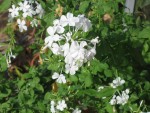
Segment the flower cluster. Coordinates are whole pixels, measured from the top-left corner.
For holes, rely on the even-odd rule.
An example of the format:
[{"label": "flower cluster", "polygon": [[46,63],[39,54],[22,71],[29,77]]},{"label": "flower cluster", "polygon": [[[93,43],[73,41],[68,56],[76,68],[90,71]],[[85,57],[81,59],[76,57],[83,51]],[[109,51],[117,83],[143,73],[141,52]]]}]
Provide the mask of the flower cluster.
[{"label": "flower cluster", "polygon": [[121,92],[123,93],[118,96],[114,95],[112,99],[110,100],[110,104],[113,105],[118,104],[122,104],[122,105],[126,104],[129,98],[129,94],[128,96],[129,92],[129,89],[125,89],[127,90]]},{"label": "flower cluster", "polygon": [[67,103],[66,105],[65,100],[59,100],[61,101],[57,101],[59,102],[57,103],[53,101],[51,101],[51,105],[50,110],[52,113],[57,113],[59,111],[64,111],[65,108],[67,108]]},{"label": "flower cluster", "polygon": [[[20,32],[26,31],[27,29],[26,22],[28,19],[29,16],[30,18],[32,28],[33,27],[37,27],[38,23],[38,18],[41,18],[43,16],[44,12],[43,8],[42,7],[37,1],[33,0],[23,0],[23,1],[18,3],[16,7],[14,4],[13,4],[11,8],[9,8],[9,16],[8,14],[9,20],[7,21],[11,22],[14,18],[17,19],[17,22]],[[34,18],[36,15],[36,19]]]},{"label": "flower cluster", "polygon": [[62,15],[60,18],[53,21],[53,26],[51,26],[47,28],[47,32],[49,35],[49,36],[45,38],[45,45],[43,49],[49,48],[55,55],[60,55],[64,57],[65,67],[65,73],[73,75],[76,73],[83,64],[92,59],[93,59],[96,53],[96,45],[99,41],[97,36],[95,39],[89,40],[84,39],[84,37],[82,37],[82,34],[89,31],[89,30],[92,26],[90,20],[88,19],[83,15],[79,15],[76,17],[71,13],[67,13],[67,15]]},{"label": "flower cluster", "polygon": [[115,88],[124,84],[125,82],[125,80],[121,80],[121,79],[122,78],[118,77],[114,80],[113,81],[110,85],[114,88]]},{"label": "flower cluster", "polygon": [[[129,98],[129,94],[128,96],[129,92],[129,89],[124,90],[126,91],[122,91],[122,94],[119,93],[119,96],[114,95],[110,101],[109,103],[112,105],[118,104],[122,104],[122,105],[126,104]],[[113,81],[110,85],[112,86],[110,87],[117,88],[119,86],[123,85],[125,82],[125,80],[123,80],[119,77],[118,77],[114,80]]]}]

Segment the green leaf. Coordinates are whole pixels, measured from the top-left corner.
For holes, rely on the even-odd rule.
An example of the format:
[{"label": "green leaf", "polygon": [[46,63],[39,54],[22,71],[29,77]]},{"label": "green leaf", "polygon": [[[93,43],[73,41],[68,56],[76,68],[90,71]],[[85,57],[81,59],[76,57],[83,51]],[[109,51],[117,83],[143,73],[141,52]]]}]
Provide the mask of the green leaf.
[{"label": "green leaf", "polygon": [[0,94],[0,99],[8,96],[11,94],[11,89],[9,89],[5,88],[7,89],[2,90]]},{"label": "green leaf", "polygon": [[138,38],[143,38],[150,39],[150,27],[148,27],[144,29],[139,33]]},{"label": "green leaf", "polygon": [[3,1],[0,6],[0,13],[7,10],[10,6],[11,5],[11,1],[9,0],[3,0]]},{"label": "green leaf", "polygon": [[106,107],[105,107],[108,113],[113,113],[113,106],[109,104],[107,104]]},{"label": "green leaf", "polygon": [[89,5],[90,1],[84,1],[80,3],[79,11],[82,13],[84,13],[87,9]]},{"label": "green leaf", "polygon": [[0,72],[3,72],[7,70],[7,64],[5,56],[0,53]]},{"label": "green leaf", "polygon": [[74,75],[72,75],[68,78],[73,82],[78,82],[78,77]]},{"label": "green leaf", "polygon": [[106,69],[105,71],[104,69],[104,74],[108,77],[112,77],[113,75],[112,71],[108,69]]},{"label": "green leaf", "polygon": [[98,92],[96,90],[92,89],[89,89],[81,91],[83,94],[88,94],[86,95],[97,97],[98,96]]},{"label": "green leaf", "polygon": [[44,100],[48,100],[48,102],[51,98],[51,93],[49,92],[47,92],[44,97]]},{"label": "green leaf", "polygon": [[85,77],[85,81],[84,82],[86,87],[90,87],[91,86],[93,82],[92,77],[91,75],[86,75]]},{"label": "green leaf", "polygon": [[115,90],[113,88],[109,87],[107,88],[105,88],[98,92],[99,93],[98,98],[107,97],[112,96],[114,94]]}]

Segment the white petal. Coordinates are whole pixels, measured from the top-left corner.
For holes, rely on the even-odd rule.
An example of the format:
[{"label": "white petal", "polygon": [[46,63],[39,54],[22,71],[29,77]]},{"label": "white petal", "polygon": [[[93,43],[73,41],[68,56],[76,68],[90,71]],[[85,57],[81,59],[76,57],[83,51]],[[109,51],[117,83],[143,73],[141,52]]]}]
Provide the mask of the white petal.
[{"label": "white petal", "polygon": [[55,72],[52,76],[52,79],[57,79],[59,76],[59,74]]}]

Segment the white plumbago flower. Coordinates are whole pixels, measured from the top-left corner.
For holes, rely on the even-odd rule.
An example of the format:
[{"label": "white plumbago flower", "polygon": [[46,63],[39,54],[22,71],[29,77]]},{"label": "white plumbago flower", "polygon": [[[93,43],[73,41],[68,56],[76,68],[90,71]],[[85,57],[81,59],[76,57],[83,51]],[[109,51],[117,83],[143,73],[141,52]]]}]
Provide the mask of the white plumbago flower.
[{"label": "white plumbago flower", "polygon": [[129,89],[125,89],[127,90],[123,91],[121,95],[116,97],[117,104],[122,104],[122,105],[126,104],[129,98],[129,97],[128,93],[129,95]]},{"label": "white plumbago flower", "polygon": [[66,108],[67,108],[67,103],[66,105],[65,100],[60,100],[62,101],[58,101],[58,105],[55,107],[59,110],[62,111]]},{"label": "white plumbago flower", "polygon": [[[69,74],[74,75],[83,64],[94,58],[94,57],[96,53],[96,45],[99,41],[97,36],[95,39],[91,40],[91,42],[87,43],[84,39],[80,40],[80,37],[82,36],[78,36],[78,30],[74,30],[76,29],[74,28],[84,30],[82,31],[87,32],[91,27],[91,21],[84,17],[84,15],[79,15],[78,17],[74,17],[72,13],[67,13],[66,15],[62,15],[60,18],[53,21],[53,26],[49,26],[47,29],[47,34],[48,32],[49,36],[45,38],[45,44],[44,49],[47,48],[48,48],[56,55],[60,55],[64,57],[65,65],[65,73]],[[72,29],[65,29],[65,26],[70,26],[68,27]],[[80,22],[79,20],[80,18]],[[72,30],[74,31],[71,31]],[[82,32],[81,33],[82,35]]]},{"label": "white plumbago flower", "polygon": [[29,6],[28,1],[25,0],[24,2],[20,2],[19,5],[20,6],[19,9],[24,12],[26,12],[29,8],[30,10],[30,4]]},{"label": "white plumbago flower", "polygon": [[80,21],[79,20],[76,16],[75,18],[72,13],[67,13],[66,17],[65,15],[63,15],[61,16],[60,21],[61,25],[65,27],[65,26],[69,25],[70,26],[75,26],[76,23]]},{"label": "white plumbago flower", "polygon": [[20,32],[23,32],[25,30],[26,32],[27,28],[25,20],[22,20],[22,21],[19,19],[17,19],[17,21]]},{"label": "white plumbago flower", "polygon": [[129,92],[129,89],[124,90],[126,91],[122,91],[122,94],[118,96],[114,95],[112,99],[111,99],[109,103],[112,105],[118,104],[125,105],[127,102],[129,98],[129,94],[128,96]]},{"label": "white plumbago flower", "polygon": [[57,79],[56,82],[61,83],[66,83],[66,80],[64,75],[62,74],[59,75],[59,74],[55,72],[52,76],[52,79]]},{"label": "white plumbago flower", "polygon": [[51,51],[54,53],[52,54],[58,55],[62,54],[62,49],[57,43],[53,43],[51,49]]},{"label": "white plumbago flower", "polygon": [[87,61],[93,59],[96,54],[96,48],[94,47],[90,49],[86,52],[86,54],[87,52],[85,61]]},{"label": "white plumbago flower", "polygon": [[68,75],[69,72],[70,75],[74,75],[78,69],[78,66],[74,65],[66,64],[65,67],[65,71]]},{"label": "white plumbago flower", "polygon": [[31,26],[33,27],[37,27],[38,25],[38,20],[37,19],[33,19],[31,22]]},{"label": "white plumbago flower", "polygon": [[36,14],[32,7],[29,8],[29,9],[24,12],[23,13],[23,17],[26,18],[28,16],[32,17],[32,16]]},{"label": "white plumbago flower", "polygon": [[88,19],[83,16],[85,15],[78,15],[79,21],[80,22],[77,22],[75,26],[76,26],[76,30],[80,29],[80,28],[85,32],[87,32],[92,26],[91,21]]},{"label": "white plumbago flower", "polygon": [[69,43],[65,43],[62,47],[62,49],[64,52],[64,56],[67,56],[69,52],[70,48],[70,44]]},{"label": "white plumbago flower", "polygon": [[36,11],[36,12],[39,16],[39,18],[43,18],[42,17],[44,13],[44,10],[40,4],[37,4]]},{"label": "white plumbago flower", "polygon": [[47,31],[50,36],[49,38],[52,38],[53,41],[59,41],[63,38],[59,35],[54,33],[56,33],[56,28],[55,27],[51,27],[51,26],[47,28]]},{"label": "white plumbago flower", "polygon": [[11,7],[9,10],[11,17],[12,18],[17,17],[19,14],[19,8],[17,7],[14,6],[16,5],[12,5],[12,9]]},{"label": "white plumbago flower", "polygon": [[81,109],[80,111],[77,107],[72,113],[81,113]]},{"label": "white plumbago flower", "polygon": [[114,80],[113,81],[110,85],[114,88],[116,88],[116,87],[120,86],[125,83],[125,80],[121,80],[121,79],[122,78],[118,77]]},{"label": "white plumbago flower", "polygon": [[65,29],[61,26],[60,22],[57,18],[56,21],[55,19],[53,23],[55,27],[57,33],[62,34],[63,33]]},{"label": "white plumbago flower", "polygon": [[110,101],[109,103],[112,105],[115,105],[117,103],[116,96],[115,94]]},{"label": "white plumbago flower", "polygon": [[51,101],[51,106],[50,110],[52,113],[56,113],[55,104],[55,102],[53,101]]},{"label": "white plumbago flower", "polygon": [[76,41],[72,41],[70,48],[71,56],[75,59],[84,59],[85,54],[85,50],[84,47],[88,44],[84,41],[81,41],[80,46],[79,43]]},{"label": "white plumbago flower", "polygon": [[93,39],[92,38],[91,43],[95,46],[98,42],[99,44],[99,39],[98,41],[99,37],[97,37]]}]

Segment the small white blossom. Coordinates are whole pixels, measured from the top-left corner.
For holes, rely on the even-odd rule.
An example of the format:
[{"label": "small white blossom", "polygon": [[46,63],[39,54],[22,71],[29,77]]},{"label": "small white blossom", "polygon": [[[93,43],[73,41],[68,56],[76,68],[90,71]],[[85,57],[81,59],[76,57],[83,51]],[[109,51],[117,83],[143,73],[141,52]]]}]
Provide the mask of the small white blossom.
[{"label": "small white blossom", "polygon": [[129,92],[129,89],[124,90],[126,91],[122,91],[122,94],[117,96],[115,94],[113,97],[110,101],[109,103],[112,105],[118,104],[125,105],[127,102],[129,98],[129,94],[128,96]]},{"label": "small white blossom", "polygon": [[16,5],[12,5],[12,9],[11,7],[9,10],[11,17],[12,18],[19,16],[19,8],[17,7],[14,6]]},{"label": "small white blossom", "polygon": [[31,6],[27,3],[29,2],[25,0],[24,2],[20,2],[19,5],[20,6],[19,9],[24,12],[26,12],[30,7]]},{"label": "small white blossom", "polygon": [[110,85],[114,88],[116,88],[116,87],[120,86],[125,83],[125,80],[121,80],[121,79],[122,78],[118,77],[114,80],[113,81]]},{"label": "small white blossom", "polygon": [[72,113],[81,113],[81,109],[80,111],[77,107]]},{"label": "small white blossom", "polygon": [[116,97],[117,104],[122,104],[122,105],[126,104],[129,98],[129,97],[128,93],[129,95],[129,89],[125,89],[127,90],[123,91],[121,95]]},{"label": "small white blossom", "polygon": [[56,30],[56,32],[60,34],[64,32],[65,29],[61,26],[60,22],[57,18],[56,21],[55,19],[53,23]]},{"label": "small white blossom", "polygon": [[20,32],[23,32],[25,30],[26,32],[27,28],[25,20],[22,20],[22,21],[19,19],[17,19],[17,21]]},{"label": "small white blossom", "polygon": [[44,10],[40,4],[37,4],[36,12],[39,16],[39,18],[43,18],[42,17],[44,13]]},{"label": "small white blossom", "polygon": [[99,39],[98,41],[99,37],[97,37],[93,39],[92,38],[91,42],[94,46],[95,45],[100,42],[99,41]]},{"label": "small white blossom", "polygon": [[65,15],[63,15],[61,16],[60,21],[61,25],[63,26],[67,26],[67,25],[71,26],[75,26],[76,23],[80,21],[79,20],[76,16],[75,18],[72,13],[67,13],[66,17]]},{"label": "small white blossom", "polygon": [[51,101],[51,106],[50,110],[52,113],[56,113],[55,104],[55,102],[53,101]]},{"label": "small white blossom", "polygon": [[56,107],[58,110],[63,111],[66,107],[67,109],[67,106],[65,102],[65,100],[60,100],[62,101],[58,101],[58,105]]},{"label": "small white blossom", "polygon": [[56,82],[61,83],[66,83],[66,80],[64,75],[63,74],[59,74],[55,72],[52,76],[52,79],[57,79]]},{"label": "small white blossom", "polygon": [[116,95],[114,95],[110,101],[109,103],[112,105],[115,105],[117,103],[116,99]]},{"label": "small white blossom", "polygon": [[66,64],[65,66],[65,70],[67,71],[65,71],[68,75],[68,73],[72,75],[74,75],[78,69],[78,66],[74,65],[72,65]]},{"label": "small white blossom", "polygon": [[91,21],[88,19],[83,16],[85,15],[78,15],[79,21],[80,22],[77,22],[75,26],[76,26],[76,30],[80,29],[80,28],[85,32],[87,32],[92,26]]}]

